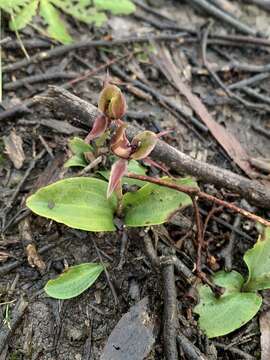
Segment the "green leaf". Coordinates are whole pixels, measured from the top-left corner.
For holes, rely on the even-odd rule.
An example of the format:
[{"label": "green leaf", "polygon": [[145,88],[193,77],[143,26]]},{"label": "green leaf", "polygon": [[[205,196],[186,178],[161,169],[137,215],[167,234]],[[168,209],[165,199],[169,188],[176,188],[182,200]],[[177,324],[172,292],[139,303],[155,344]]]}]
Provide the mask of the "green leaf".
[{"label": "green leaf", "polygon": [[[134,193],[129,192],[125,194],[123,198],[123,203],[124,221],[126,225],[131,227],[155,225],[161,224],[167,221],[170,216],[177,210],[192,204],[191,198],[187,195],[176,190],[149,183]],[[191,178],[184,178],[176,181],[178,184],[196,187],[197,183]]]},{"label": "green leaf", "polygon": [[93,150],[92,146],[88,144],[83,140],[81,138],[75,137],[70,140],[69,141],[68,145],[70,149],[74,155],[64,164],[64,167],[68,168],[69,167],[73,167],[77,166],[82,167],[86,167],[88,163],[87,162],[85,158],[84,153],[93,151]]},{"label": "green leaf", "polygon": [[75,3],[70,0],[51,0],[56,6],[66,13],[79,20],[88,24],[94,23],[97,26],[101,26],[107,19],[106,15],[102,12],[96,11],[98,10],[93,7],[91,7],[92,3],[92,0],[82,0],[75,2]]},{"label": "green leaf", "polygon": [[55,279],[48,281],[44,289],[45,291],[50,297],[58,299],[69,299],[75,297],[79,295],[89,288],[97,279],[104,269],[101,264],[91,263],[82,264],[70,267],[65,271],[61,275]]},{"label": "green leaf", "polygon": [[23,28],[28,24],[30,23],[33,17],[36,13],[39,1],[40,0],[33,0],[28,4],[17,14],[10,20],[9,25],[10,29],[14,31],[19,30]]},{"label": "green leaf", "polygon": [[254,317],[259,310],[262,303],[262,298],[258,294],[247,292],[240,292],[244,281],[243,277],[238,272],[234,271],[227,273],[223,271],[219,271],[213,278],[214,283],[218,285],[227,288],[225,292],[220,298],[216,298],[210,288],[206,285],[200,285],[199,288],[200,303],[194,308],[194,312],[200,315],[199,322],[199,326],[207,335],[210,338],[221,336],[225,335],[241,327]]},{"label": "green leaf", "polygon": [[70,140],[69,141],[68,145],[73,154],[78,155],[82,155],[86,152],[93,151],[93,147],[85,142],[84,140],[78,137],[75,137]]},{"label": "green leaf", "polygon": [[244,260],[247,265],[249,272],[249,276],[244,286],[244,291],[254,291],[259,290],[266,289],[270,288],[270,228],[266,228],[263,236],[261,236],[253,248],[247,251],[244,256]]},{"label": "green leaf", "polygon": [[94,0],[94,2],[97,8],[103,10],[107,10],[116,15],[125,14],[127,15],[133,13],[136,9],[135,5],[129,0]]},{"label": "green leaf", "polygon": [[87,162],[86,161],[82,156],[75,155],[70,158],[70,159],[65,162],[64,166],[65,168],[72,167],[81,167],[85,168],[87,166]]},{"label": "green leaf", "polygon": [[86,178],[72,178],[64,179],[40,189],[33,195],[28,198],[26,204],[33,212],[39,215],[67,225],[73,228],[89,231],[115,231],[113,217],[116,207],[116,198],[114,194],[108,201],[106,197],[107,182],[97,179],[84,177]]},{"label": "green leaf", "polygon": [[66,29],[66,27],[65,22],[61,19],[57,10],[51,3],[49,0],[41,0],[40,3],[40,14],[44,19],[48,25],[48,26],[47,30],[49,35],[53,38],[64,44],[72,43],[72,39],[68,33]]},{"label": "green leaf", "polygon": [[[130,160],[128,166],[128,172],[137,173],[135,174],[141,175],[145,175],[146,173],[146,169],[135,160]],[[141,187],[147,183],[147,182],[135,179],[127,178],[128,177],[123,177],[122,180],[122,184],[126,184],[130,186],[135,185]],[[98,171],[97,173],[104,177],[107,180],[109,180],[110,175],[110,171],[106,171],[108,170],[104,171]]]}]

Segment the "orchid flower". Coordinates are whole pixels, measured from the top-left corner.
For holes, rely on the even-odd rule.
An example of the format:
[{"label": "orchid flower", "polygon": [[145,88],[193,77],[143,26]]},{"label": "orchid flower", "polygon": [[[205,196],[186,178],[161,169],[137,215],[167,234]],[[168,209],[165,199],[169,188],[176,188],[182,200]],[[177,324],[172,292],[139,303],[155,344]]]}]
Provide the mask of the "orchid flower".
[{"label": "orchid flower", "polygon": [[111,144],[111,148],[112,152],[121,158],[115,162],[112,167],[107,191],[107,197],[109,198],[113,192],[113,191],[117,189],[121,183],[121,180],[127,171],[128,166],[128,162],[130,159],[139,160],[146,158],[152,151],[157,143],[158,137],[156,134],[150,131],[144,131],[138,134],[134,137],[130,143],[126,136],[125,130],[126,126],[123,122],[117,129],[112,139]]},{"label": "orchid flower", "polygon": [[98,108],[100,112],[97,116],[95,120],[91,131],[87,136],[85,140],[88,143],[104,134],[109,127],[112,121],[118,120],[125,114],[127,107],[125,99],[121,91],[117,86],[107,83],[104,87],[99,97],[98,104]]}]

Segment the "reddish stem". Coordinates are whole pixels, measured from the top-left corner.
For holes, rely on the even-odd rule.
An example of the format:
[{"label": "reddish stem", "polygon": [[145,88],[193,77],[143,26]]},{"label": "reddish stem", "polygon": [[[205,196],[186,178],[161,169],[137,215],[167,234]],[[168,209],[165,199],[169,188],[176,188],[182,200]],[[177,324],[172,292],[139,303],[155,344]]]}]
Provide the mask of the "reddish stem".
[{"label": "reddish stem", "polygon": [[242,215],[247,218],[256,222],[258,222],[266,226],[270,227],[270,221],[266,220],[261,217],[254,214],[226,201],[219,199],[202,191],[198,188],[181,185],[168,181],[144,175],[140,175],[132,173],[128,173],[126,176],[130,178],[141,180],[156,184],[162,186],[174,189],[178,191],[183,192],[190,196],[192,198],[197,195],[199,198],[207,200],[216,204],[227,208]]}]

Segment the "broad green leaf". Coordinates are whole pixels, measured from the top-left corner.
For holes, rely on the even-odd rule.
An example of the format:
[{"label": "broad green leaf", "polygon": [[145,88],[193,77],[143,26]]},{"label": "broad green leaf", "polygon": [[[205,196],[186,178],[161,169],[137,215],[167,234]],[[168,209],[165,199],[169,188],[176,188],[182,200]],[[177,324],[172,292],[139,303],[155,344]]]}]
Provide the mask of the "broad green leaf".
[{"label": "broad green leaf", "polygon": [[[125,225],[132,227],[142,226],[157,225],[166,222],[171,215],[177,210],[192,204],[191,198],[187,195],[176,190],[149,183],[137,191],[132,193],[130,192],[126,193],[123,198],[124,219]],[[183,178],[176,181],[178,184],[196,187],[197,183],[191,178]]]},{"label": "broad green leaf", "polygon": [[87,166],[87,162],[86,161],[82,156],[75,155],[70,158],[70,159],[65,162],[64,166],[65,168],[72,167],[81,167],[85,168]]},{"label": "broad green leaf", "polygon": [[75,2],[74,2],[70,0],[51,0],[56,6],[66,13],[70,15],[79,20],[88,24],[94,23],[97,26],[101,26],[107,19],[106,15],[102,12],[96,11],[98,10],[94,7],[90,5],[92,5],[92,0],[82,0]]},{"label": "broad green leaf", "polygon": [[263,236],[261,236],[253,248],[247,251],[244,256],[244,260],[247,265],[249,272],[249,276],[247,281],[244,286],[244,291],[254,291],[259,290],[266,289],[270,288],[270,228],[266,228]]},{"label": "broad green leaf", "polygon": [[129,14],[133,13],[136,9],[135,5],[129,0],[94,0],[94,2],[97,8],[103,10],[107,10],[116,15],[119,14]]},{"label": "broad green leaf", "polygon": [[108,201],[106,197],[107,186],[107,182],[97,179],[85,177],[79,178],[72,178],[64,179],[40,189],[33,195],[28,198],[26,204],[33,212],[39,215],[67,225],[73,228],[89,231],[114,231],[115,227],[113,221],[113,217],[116,207],[116,198],[114,193]]},{"label": "broad green leaf", "polygon": [[[146,173],[146,169],[135,160],[130,160],[128,166],[128,172],[131,172],[140,175],[145,175]],[[146,184],[146,182],[140,180],[123,177],[122,182],[122,184],[126,184],[130,186],[135,185],[141,187]],[[110,171],[98,171],[98,175],[99,174],[105,178],[107,180],[109,180],[110,175]]]},{"label": "broad green leaf", "polygon": [[10,29],[14,31],[15,30],[19,30],[23,28],[29,23],[30,23],[33,17],[36,13],[39,1],[40,0],[33,0],[28,4],[17,14],[13,16],[12,15],[12,20],[10,20],[9,25]]},{"label": "broad green leaf", "polygon": [[243,277],[238,273],[234,271],[227,273],[223,271],[219,271],[213,278],[214,283],[218,285],[226,288],[225,293],[218,299],[207,285],[199,285],[199,293],[200,301],[198,305],[194,308],[194,312],[200,315],[199,322],[199,326],[206,334],[210,338],[221,336],[225,335],[241,327],[254,317],[259,310],[262,303],[262,299],[261,296],[250,292],[240,292],[244,281]]},{"label": "broad green leaf", "polygon": [[93,151],[93,150],[92,146],[88,144],[82,139],[78,137],[75,137],[70,140],[69,139],[68,145],[73,154],[78,155],[82,155],[86,152]]},{"label": "broad green leaf", "polygon": [[47,30],[49,35],[53,38],[64,44],[71,43],[72,39],[68,33],[66,29],[66,27],[65,22],[61,19],[57,10],[52,4],[49,0],[40,0],[40,14],[44,19],[48,25],[48,26]]},{"label": "broad green leaf", "polygon": [[58,299],[69,299],[75,297],[79,295],[89,288],[97,279],[104,269],[102,265],[94,263],[85,263],[70,267],[59,276],[55,279],[49,280],[46,285],[44,289],[45,291],[50,297]]}]

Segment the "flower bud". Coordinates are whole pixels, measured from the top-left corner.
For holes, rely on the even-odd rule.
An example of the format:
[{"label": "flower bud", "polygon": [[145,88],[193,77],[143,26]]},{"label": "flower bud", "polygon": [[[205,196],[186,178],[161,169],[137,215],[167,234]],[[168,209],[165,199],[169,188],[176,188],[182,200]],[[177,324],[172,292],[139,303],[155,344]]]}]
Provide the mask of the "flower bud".
[{"label": "flower bud", "polygon": [[125,114],[127,107],[126,103],[125,98],[120,89],[116,86],[111,84],[107,84],[101,92],[98,103],[98,108],[111,119],[115,120],[120,118]]}]

